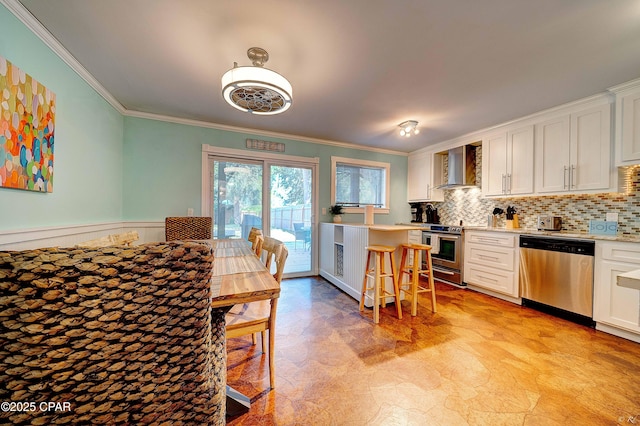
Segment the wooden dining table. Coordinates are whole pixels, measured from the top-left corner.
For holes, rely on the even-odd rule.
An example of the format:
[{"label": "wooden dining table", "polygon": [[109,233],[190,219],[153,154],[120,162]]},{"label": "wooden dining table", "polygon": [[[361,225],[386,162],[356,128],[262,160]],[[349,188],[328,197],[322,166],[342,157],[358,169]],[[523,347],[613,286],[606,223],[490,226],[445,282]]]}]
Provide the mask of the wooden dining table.
[{"label": "wooden dining table", "polygon": [[[214,262],[212,278],[212,317],[224,320],[224,316],[233,305],[263,300],[278,298],[280,294],[280,285],[258,257],[254,254],[248,241],[241,239],[216,239],[207,241],[214,248]],[[248,411],[250,407],[250,399],[227,385],[227,403],[226,407],[227,415],[234,416]]]}]

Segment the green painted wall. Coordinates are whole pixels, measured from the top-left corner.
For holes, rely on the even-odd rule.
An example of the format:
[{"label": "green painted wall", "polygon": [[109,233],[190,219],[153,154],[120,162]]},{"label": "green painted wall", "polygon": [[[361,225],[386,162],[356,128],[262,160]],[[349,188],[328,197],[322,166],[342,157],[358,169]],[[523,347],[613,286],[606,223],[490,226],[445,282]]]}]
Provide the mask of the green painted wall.
[{"label": "green painted wall", "polygon": [[[409,220],[409,209],[406,202],[406,179],[407,157],[286,139],[273,138],[254,134],[247,134],[124,116],[112,107],[4,6],[0,5],[0,54],[53,91],[56,95],[57,114],[55,135],[54,192],[49,194],[0,188],[0,230],[25,229],[64,225],[97,223],[117,221],[150,221],[161,220],[170,215],[184,215],[190,206],[199,214],[201,199],[201,145],[206,144],[243,150],[246,138],[257,138],[286,143],[286,155],[319,157],[320,208],[330,205],[330,159],[332,155],[391,163],[391,215],[376,215],[376,223],[386,224]],[[363,222],[363,214],[344,216],[344,222]],[[331,221],[331,216],[320,216],[319,221]]]},{"label": "green painted wall", "polygon": [[[285,143],[285,155],[319,157],[319,202],[321,208],[330,206],[331,168],[331,155],[391,163],[391,214],[375,216],[375,223],[390,224],[410,220],[409,207],[406,201],[407,173],[407,157],[403,155],[393,155],[273,137],[262,137],[258,134],[240,133],[138,118],[126,117],[124,139],[124,220],[163,220],[166,216],[186,214],[187,208],[192,207],[197,215],[201,208],[201,190],[202,144],[245,150],[245,140],[250,137]],[[343,222],[363,222],[363,214],[344,215]],[[320,215],[320,221],[330,221],[332,217]]]},{"label": "green painted wall", "polygon": [[122,146],[124,121],[122,115],[112,107],[35,35],[4,7],[0,4],[0,55],[52,90],[56,95],[56,122],[54,156],[54,193],[44,193],[0,188],[0,230],[35,228],[61,225],[119,221],[122,217]]}]

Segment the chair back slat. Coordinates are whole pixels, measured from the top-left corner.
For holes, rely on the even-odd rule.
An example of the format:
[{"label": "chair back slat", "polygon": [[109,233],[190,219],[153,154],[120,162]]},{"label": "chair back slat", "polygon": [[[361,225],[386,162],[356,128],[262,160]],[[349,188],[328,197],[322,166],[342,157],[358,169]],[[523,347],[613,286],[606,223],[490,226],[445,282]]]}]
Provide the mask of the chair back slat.
[{"label": "chair back slat", "polygon": [[284,247],[284,243],[281,241],[272,237],[264,236],[264,240],[262,250],[264,256],[265,266],[270,269],[273,260],[279,257],[283,247]]},{"label": "chair back slat", "polygon": [[279,256],[275,259],[277,267],[274,277],[280,284],[284,270],[285,265],[288,255],[288,249],[283,243],[281,248]]},{"label": "chair back slat", "polygon": [[260,257],[262,250],[262,246],[264,242],[262,231],[258,228],[252,227],[248,237],[248,241],[252,244],[251,248],[258,257]]}]

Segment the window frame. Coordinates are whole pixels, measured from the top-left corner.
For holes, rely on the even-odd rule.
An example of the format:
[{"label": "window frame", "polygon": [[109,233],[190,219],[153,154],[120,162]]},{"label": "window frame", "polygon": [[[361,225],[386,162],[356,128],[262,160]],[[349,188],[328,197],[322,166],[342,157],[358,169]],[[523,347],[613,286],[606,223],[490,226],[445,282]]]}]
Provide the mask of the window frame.
[{"label": "window frame", "polygon": [[[380,214],[389,213],[390,211],[390,191],[391,169],[391,163],[357,159],[343,157],[331,156],[331,204],[336,205],[336,188],[337,164],[347,164],[351,166],[377,168],[385,170],[385,180],[384,184],[385,188],[384,201],[384,207],[374,207],[374,213]],[[349,207],[345,206],[343,210],[346,213],[364,213],[364,207]]]}]

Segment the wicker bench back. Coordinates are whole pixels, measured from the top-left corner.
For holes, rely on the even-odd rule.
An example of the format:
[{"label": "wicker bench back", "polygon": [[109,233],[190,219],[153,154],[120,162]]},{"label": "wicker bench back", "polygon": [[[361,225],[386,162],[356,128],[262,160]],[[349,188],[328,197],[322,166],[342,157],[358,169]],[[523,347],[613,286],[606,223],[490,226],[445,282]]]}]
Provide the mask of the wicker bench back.
[{"label": "wicker bench back", "polygon": [[210,279],[213,259],[211,245],[195,242],[150,243],[135,247],[61,248],[0,252],[0,401],[69,402],[70,410],[0,412],[0,422],[39,424],[136,424],[163,423],[224,424],[226,375],[224,345],[224,315],[212,316]]}]

